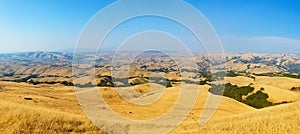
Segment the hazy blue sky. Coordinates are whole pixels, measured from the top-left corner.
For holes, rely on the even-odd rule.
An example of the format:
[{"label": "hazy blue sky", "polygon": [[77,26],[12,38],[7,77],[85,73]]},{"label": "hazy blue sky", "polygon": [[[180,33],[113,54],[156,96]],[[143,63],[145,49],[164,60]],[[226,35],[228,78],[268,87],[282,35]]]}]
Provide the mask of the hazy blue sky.
[{"label": "hazy blue sky", "polygon": [[[204,0],[184,0],[199,9],[208,19],[214,27],[216,31],[219,35],[226,51],[233,52],[277,52],[300,53],[300,1],[296,0]],[[49,51],[63,50],[73,48],[81,31],[87,22],[100,10],[104,7],[114,2],[114,0],[45,0],[41,1],[35,0],[0,0],[0,52],[5,53],[9,52],[32,51],[40,50]],[[148,19],[139,21],[147,24],[158,25],[160,22],[154,23]],[[134,24],[131,29],[135,29]],[[180,14],[180,8],[177,13]],[[122,31],[117,33],[122,34]]]}]

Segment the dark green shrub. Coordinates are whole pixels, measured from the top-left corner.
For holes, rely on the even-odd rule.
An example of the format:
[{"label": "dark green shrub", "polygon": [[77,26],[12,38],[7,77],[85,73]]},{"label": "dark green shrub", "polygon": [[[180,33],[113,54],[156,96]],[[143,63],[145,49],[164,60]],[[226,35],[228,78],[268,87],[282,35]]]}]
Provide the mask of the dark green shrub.
[{"label": "dark green shrub", "polygon": [[112,77],[106,77],[102,78],[98,84],[97,85],[97,86],[102,87],[114,87],[114,83],[113,82]]},{"label": "dark green shrub", "polygon": [[293,87],[289,90],[294,91],[299,91],[300,89],[300,87]]},{"label": "dark green shrub", "polygon": [[60,83],[64,85],[67,86],[73,86],[75,85],[71,82],[64,81]]},{"label": "dark green shrub", "polygon": [[244,103],[250,106],[257,108],[262,108],[266,107],[274,105],[273,104],[273,103],[268,101],[267,99],[269,98],[268,94],[264,93],[261,91],[257,91],[256,93],[249,95],[246,99],[245,101],[244,99]]},{"label": "dark green shrub", "polygon": [[209,81],[206,80],[201,80],[199,84],[202,85],[208,84],[206,83]]}]

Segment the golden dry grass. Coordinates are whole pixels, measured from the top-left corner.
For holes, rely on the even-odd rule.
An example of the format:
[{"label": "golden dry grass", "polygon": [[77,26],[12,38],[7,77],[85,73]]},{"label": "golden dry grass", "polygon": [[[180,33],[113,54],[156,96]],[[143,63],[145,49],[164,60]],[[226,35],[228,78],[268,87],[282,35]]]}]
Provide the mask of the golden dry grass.
[{"label": "golden dry grass", "polygon": [[[24,83],[20,83],[0,82],[3,88],[0,92],[0,132],[3,133],[87,133],[103,133],[92,124],[84,115],[78,104],[72,87],[67,87],[60,85],[39,85],[35,86]],[[206,125],[202,126],[198,125],[198,121],[205,104],[206,99],[209,94],[207,90],[210,87],[206,85],[200,88],[197,102],[186,120],[170,133],[250,133],[297,133],[299,130],[300,120],[300,103],[293,103],[257,110],[246,105],[229,98],[223,97],[219,106],[213,118]],[[156,117],[165,112],[174,104],[178,95],[178,87],[176,87],[166,89],[164,94],[160,100],[154,104],[146,107],[132,105],[125,101],[120,101],[121,99],[114,90],[107,88],[101,88],[100,90],[110,107],[124,117],[135,119],[147,119]],[[143,85],[140,85],[135,88],[143,88]],[[25,100],[26,97],[33,100]],[[121,103],[125,105],[117,105]]]},{"label": "golden dry grass", "polygon": [[175,134],[183,133],[187,134],[202,133],[226,133],[233,134],[231,133],[240,134],[246,133],[267,134],[295,134],[299,133],[300,129],[300,113],[299,109],[300,107],[300,103],[296,103],[286,104],[263,109],[250,112],[229,117],[221,118],[217,119],[213,119],[203,126],[199,126],[196,122],[185,122],[172,132]]},{"label": "golden dry grass", "polygon": [[[180,90],[179,90],[181,85],[177,85],[177,86],[170,88],[165,89],[164,93],[159,100],[154,103],[150,105],[135,105],[123,99],[118,95],[116,91],[111,88],[101,88],[100,91],[104,99],[109,106],[116,112],[125,117],[133,119],[151,119],[159,116],[167,112],[174,105],[177,100]],[[254,110],[254,108],[226,97],[222,97],[218,109],[216,110],[215,117],[220,117],[233,115],[248,112]],[[192,110],[190,114],[200,116],[200,115],[204,108],[204,103],[205,104],[209,94],[208,90],[209,86],[205,84],[204,86],[200,86],[200,88],[196,103]],[[148,84],[142,84],[146,87]],[[140,88],[143,85],[139,85]]]},{"label": "golden dry grass", "polygon": [[281,89],[288,90],[292,88],[292,87],[296,87],[300,85],[300,79],[297,79],[285,77],[275,77],[259,76],[255,76],[255,80],[252,80],[254,79],[243,76],[239,76],[237,77],[226,77],[226,82],[234,84],[241,86],[245,86],[251,84],[249,83],[253,83],[255,85],[266,85],[276,87]]},{"label": "golden dry grass", "polygon": [[235,77],[226,77],[226,79],[225,79],[227,83],[231,83],[235,85],[242,86],[246,86],[250,84],[250,83],[254,83],[255,81],[251,78],[246,77],[242,76],[239,76]]},{"label": "golden dry grass", "polygon": [[[96,127],[85,117],[80,108],[76,102],[76,98],[71,87],[66,87],[59,85],[41,85],[35,86],[24,83],[0,82],[0,85],[2,85],[3,89],[0,93],[0,113],[1,117],[0,122],[0,133],[8,133],[6,134],[15,133],[23,133],[27,134],[32,133],[101,133],[101,131]],[[30,98],[33,100],[25,100],[25,98]]]},{"label": "golden dry grass", "polygon": [[256,84],[260,84],[272,86],[287,90],[288,90],[295,86],[296,87],[300,85],[300,79],[289,78],[285,77],[271,77],[263,76],[259,76],[257,77],[256,78]]},{"label": "golden dry grass", "polygon": [[37,133],[101,133],[101,131],[90,122],[87,119],[84,115],[70,113],[62,112],[57,110],[44,108],[33,106],[29,106],[22,104],[13,103],[0,100],[0,113],[1,117],[0,122],[0,132],[8,134],[13,133],[20,133],[24,134]]}]

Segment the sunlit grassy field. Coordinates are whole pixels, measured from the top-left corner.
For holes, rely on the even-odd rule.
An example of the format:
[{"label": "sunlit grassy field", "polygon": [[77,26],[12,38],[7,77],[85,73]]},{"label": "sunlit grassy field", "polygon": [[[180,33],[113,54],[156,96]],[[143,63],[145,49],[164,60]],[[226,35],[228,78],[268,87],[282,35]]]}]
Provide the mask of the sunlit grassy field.
[{"label": "sunlit grassy field", "polygon": [[5,101],[0,101],[0,112],[1,116],[0,125],[1,125],[0,129],[1,133],[8,133],[6,134],[15,133],[27,133],[25,134],[34,133],[101,133],[101,131],[90,122],[84,115],[64,112],[57,110],[49,108],[30,106],[22,104],[13,103]]},{"label": "sunlit grassy field", "polygon": [[[23,83],[0,82],[2,89],[0,92],[0,132],[3,133],[104,133],[89,121],[82,111],[77,102],[73,87],[68,87],[61,85],[31,85]],[[217,110],[214,116],[207,124],[201,126],[197,123],[204,107],[205,102],[209,93],[208,90],[209,86],[205,85],[200,87],[197,101],[193,109],[185,121],[170,133],[296,133],[300,131],[300,103],[296,102],[270,107],[258,110],[229,98],[223,97]],[[132,105],[127,102],[120,102],[121,99],[112,88],[100,88],[100,91],[112,109],[125,117],[136,119],[149,119],[156,117],[169,109],[174,103],[179,92],[177,86],[166,89],[162,98],[157,104],[142,108]],[[146,85],[139,85],[138,88],[148,87]],[[118,102],[125,104],[120,107],[116,103]],[[130,115],[127,107],[130,107]],[[163,105],[166,109],[161,109]]]}]

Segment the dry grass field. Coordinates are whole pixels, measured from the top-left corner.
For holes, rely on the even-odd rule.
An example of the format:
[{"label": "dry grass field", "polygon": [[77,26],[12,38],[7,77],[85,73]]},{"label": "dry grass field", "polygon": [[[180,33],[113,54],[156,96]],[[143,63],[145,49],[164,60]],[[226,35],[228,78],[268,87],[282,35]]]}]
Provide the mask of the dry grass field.
[{"label": "dry grass field", "polygon": [[210,120],[206,125],[200,126],[194,122],[185,122],[172,132],[174,133],[185,133],[189,134],[198,133],[234,133],[238,134],[243,133],[269,134],[295,134],[299,133],[300,129],[300,122],[299,113],[300,103],[296,103],[286,104],[249,112],[243,114],[239,114],[232,116],[214,119]]},{"label": "dry grass field", "polygon": [[2,91],[0,91],[0,113],[1,117],[0,122],[0,133],[68,133],[96,133],[101,132],[98,128],[93,125],[83,114],[80,108],[76,102],[76,98],[74,95],[72,88],[59,85],[55,86],[51,86],[45,85],[34,86],[24,83],[0,82],[0,85],[2,85]]},{"label": "dry grass field", "polygon": [[[103,133],[86,118],[79,106],[72,87],[68,87],[60,85],[31,85],[23,83],[0,82],[2,88],[0,92],[0,112],[1,117],[0,122],[0,132],[3,133]],[[200,87],[197,102],[186,120],[170,133],[240,133],[297,133],[300,129],[300,110],[300,103],[296,102],[262,109],[258,110],[229,98],[223,96],[220,104],[213,117],[207,124],[201,127],[198,123],[199,118],[203,110],[205,102],[209,93],[208,90],[209,86],[205,85]],[[121,99],[116,93],[116,91],[110,88],[100,88],[100,91],[110,107],[124,117],[135,119],[150,119],[156,117],[165,112],[174,104],[178,95],[179,84],[178,86],[166,89],[161,99],[152,105],[144,106],[137,106]],[[148,85],[138,85],[134,89],[140,89]]]},{"label": "dry grass field", "polygon": [[1,127],[0,128],[0,132],[4,134],[15,134],[21,133],[19,134],[41,133],[101,133],[101,131],[90,122],[84,115],[61,111],[54,109],[42,107],[32,106],[21,104],[4,101],[0,100],[0,110],[1,118],[0,123]]}]

